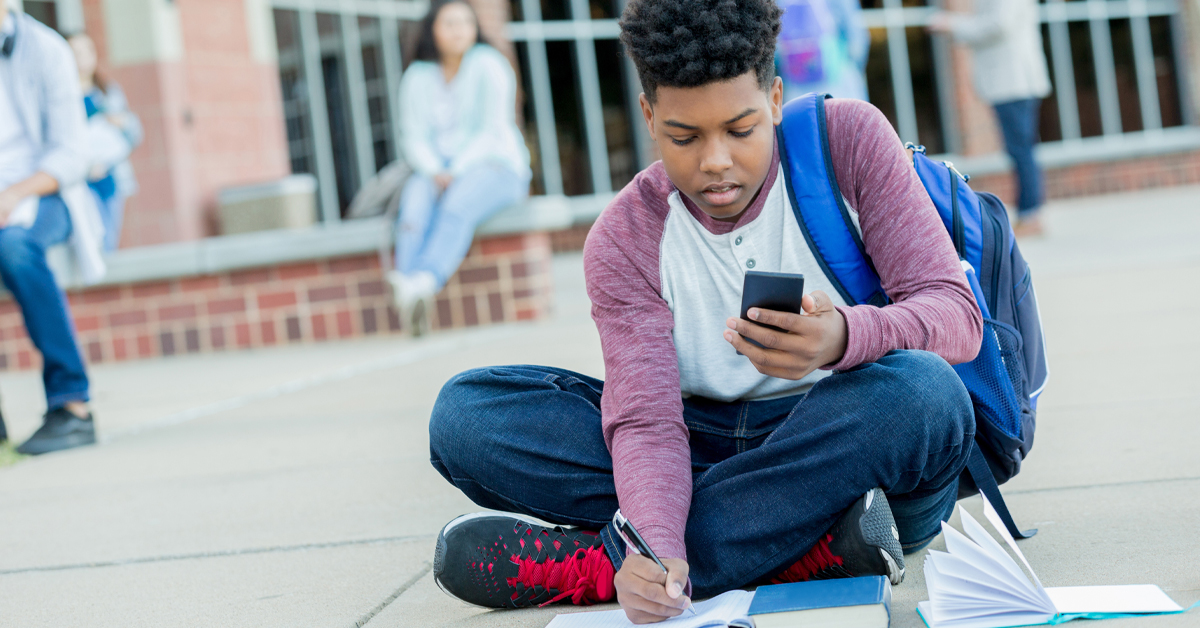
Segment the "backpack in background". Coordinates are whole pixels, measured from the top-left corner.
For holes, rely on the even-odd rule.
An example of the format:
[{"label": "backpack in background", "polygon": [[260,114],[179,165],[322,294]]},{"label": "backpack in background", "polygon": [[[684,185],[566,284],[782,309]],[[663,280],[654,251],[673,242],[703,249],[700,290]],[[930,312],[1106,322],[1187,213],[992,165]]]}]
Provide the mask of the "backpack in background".
[{"label": "backpack in background", "polygon": [[[973,361],[953,366],[972,397],[976,418],[975,444],[960,482],[959,498],[983,492],[1015,538],[1028,538],[1037,530],[1021,531],[1014,523],[997,486],[1016,476],[1033,443],[1037,401],[1048,376],[1043,332],[1030,270],[1016,243],[1003,203],[994,194],[971,191],[965,178],[950,164],[927,159],[923,148],[910,145],[915,168],[953,242],[985,323],[980,350]],[[822,268],[846,303],[885,306],[888,301],[834,176],[827,135],[824,101],[827,95],[809,94],[786,103],[777,133],[788,191],[799,225]]]}]

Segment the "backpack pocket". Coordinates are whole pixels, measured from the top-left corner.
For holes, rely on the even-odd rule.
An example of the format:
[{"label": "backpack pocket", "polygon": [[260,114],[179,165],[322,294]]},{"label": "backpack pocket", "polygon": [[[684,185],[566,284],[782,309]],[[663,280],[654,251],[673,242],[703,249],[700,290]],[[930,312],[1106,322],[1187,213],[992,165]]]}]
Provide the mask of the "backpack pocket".
[{"label": "backpack pocket", "polygon": [[985,318],[983,337],[979,353],[973,361],[953,366],[964,383],[975,407],[976,423],[976,438],[990,465],[998,483],[1005,482],[1019,471],[1024,452],[1023,437],[1032,427],[1030,421],[1032,414],[1024,388],[1025,376],[1021,334],[1011,326],[990,318]]}]

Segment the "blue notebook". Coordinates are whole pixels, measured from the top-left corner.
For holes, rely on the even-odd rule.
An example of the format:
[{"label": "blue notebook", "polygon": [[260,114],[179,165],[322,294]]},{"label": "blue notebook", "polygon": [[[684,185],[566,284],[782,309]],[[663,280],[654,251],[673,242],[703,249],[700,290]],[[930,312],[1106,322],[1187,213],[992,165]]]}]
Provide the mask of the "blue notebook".
[{"label": "blue notebook", "polygon": [[891,586],[885,576],[872,576],[855,578],[813,581],[758,587],[747,613],[757,628],[776,628],[834,626],[841,628],[888,628],[890,620]]}]

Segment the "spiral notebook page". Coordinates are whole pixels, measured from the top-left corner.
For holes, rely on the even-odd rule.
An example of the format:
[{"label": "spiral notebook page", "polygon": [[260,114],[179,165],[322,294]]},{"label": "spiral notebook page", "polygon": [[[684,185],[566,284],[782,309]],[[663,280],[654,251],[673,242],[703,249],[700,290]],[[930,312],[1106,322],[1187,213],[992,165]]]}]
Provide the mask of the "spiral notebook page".
[{"label": "spiral notebook page", "polygon": [[[664,628],[723,628],[733,622],[740,620],[745,621],[754,593],[749,591],[733,590],[702,602],[695,603],[696,616],[686,612],[682,615],[653,625]],[[627,628],[636,626],[626,618],[624,610],[619,609],[610,611],[559,614],[546,628]]]}]

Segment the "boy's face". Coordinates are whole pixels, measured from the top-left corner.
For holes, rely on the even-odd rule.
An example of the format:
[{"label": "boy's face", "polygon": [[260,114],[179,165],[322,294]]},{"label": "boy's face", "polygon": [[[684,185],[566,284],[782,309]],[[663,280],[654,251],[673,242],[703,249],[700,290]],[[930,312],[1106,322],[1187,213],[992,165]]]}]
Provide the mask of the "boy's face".
[{"label": "boy's face", "polygon": [[776,77],[769,90],[760,89],[756,73],[752,70],[733,79],[689,88],[658,86],[657,102],[652,106],[643,93],[640,98],[642,109],[651,136],[659,147],[666,172],[673,183],[705,213],[718,220],[734,221],[750,203],[766,179],[773,155],[775,138],[774,128],[782,119],[782,81]]}]

